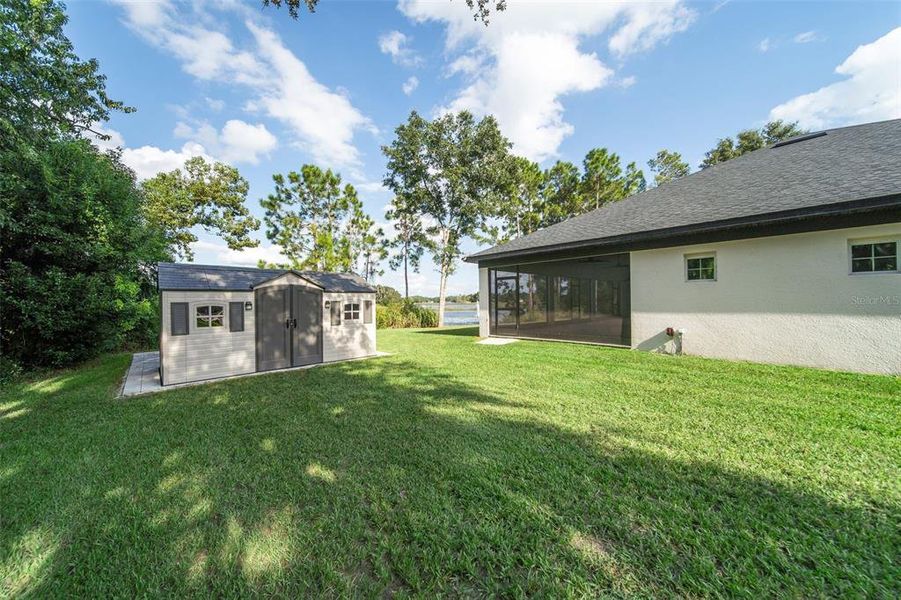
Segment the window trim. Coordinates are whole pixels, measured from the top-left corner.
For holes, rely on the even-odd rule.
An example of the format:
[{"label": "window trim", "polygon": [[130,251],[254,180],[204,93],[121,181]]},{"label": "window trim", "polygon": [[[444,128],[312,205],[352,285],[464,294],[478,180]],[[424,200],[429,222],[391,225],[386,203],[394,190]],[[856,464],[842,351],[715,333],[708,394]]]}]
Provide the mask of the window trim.
[{"label": "window trim", "polygon": [[[357,322],[361,321],[361,307],[362,303],[357,299],[347,300],[342,302],[342,320],[345,324],[351,322]],[[356,309],[352,308],[356,305]],[[349,311],[347,307],[351,307]]]},{"label": "window trim", "polygon": [[[855,277],[862,276],[901,275],[901,241],[901,235],[892,235],[879,237],[852,239],[848,239],[847,244],[847,266],[848,274]],[[857,246],[881,244],[882,243],[895,243],[895,264],[896,268],[894,270],[870,271],[853,271],[853,247]]]},{"label": "window trim", "polygon": [[[683,255],[683,277],[685,282],[694,284],[695,283],[715,283],[718,279],[718,268],[716,252],[704,252],[702,253],[693,253]],[[690,279],[688,275],[689,271],[688,260],[703,259],[706,258],[713,258],[713,278],[708,278]]]},{"label": "window trim", "polygon": [[[228,307],[228,301],[210,300],[204,300],[191,303],[190,316],[190,324],[189,329],[190,333],[204,333],[229,332]],[[221,306],[223,310],[222,315],[222,326],[201,327],[197,325],[197,318],[207,318],[212,320],[212,314],[205,317],[197,314],[198,309],[204,307],[211,307],[213,306]]]}]

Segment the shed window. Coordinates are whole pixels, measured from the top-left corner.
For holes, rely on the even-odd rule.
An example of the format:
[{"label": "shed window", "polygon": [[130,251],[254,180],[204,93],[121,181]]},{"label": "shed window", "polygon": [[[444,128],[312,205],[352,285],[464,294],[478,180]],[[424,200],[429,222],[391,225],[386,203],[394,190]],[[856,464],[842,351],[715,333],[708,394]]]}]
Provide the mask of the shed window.
[{"label": "shed window", "polygon": [[195,307],[195,311],[196,327],[204,329],[224,326],[224,306],[220,304],[210,304],[208,305],[199,305]]},{"label": "shed window", "polygon": [[851,245],[851,273],[886,272],[894,272],[899,270],[898,263],[898,244],[895,240],[870,243],[856,243]]},{"label": "shed window", "polygon": [[370,300],[366,300],[364,303],[364,323],[369,324],[373,322],[373,302]]},{"label": "shed window", "polygon": [[232,332],[240,332],[244,331],[244,302],[229,302],[229,330]]},{"label": "shed window", "polygon": [[688,281],[712,281],[716,279],[715,257],[711,255],[706,256],[686,257],[686,277]]},{"label": "shed window", "polygon": [[344,303],[344,321],[356,320],[360,319],[360,303]]},{"label": "shed window", "polygon": [[341,305],[336,301],[332,301],[330,304],[330,321],[332,326],[341,325]]},{"label": "shed window", "polygon": [[172,336],[188,335],[189,311],[189,306],[187,302],[172,302],[170,305],[170,332]]}]

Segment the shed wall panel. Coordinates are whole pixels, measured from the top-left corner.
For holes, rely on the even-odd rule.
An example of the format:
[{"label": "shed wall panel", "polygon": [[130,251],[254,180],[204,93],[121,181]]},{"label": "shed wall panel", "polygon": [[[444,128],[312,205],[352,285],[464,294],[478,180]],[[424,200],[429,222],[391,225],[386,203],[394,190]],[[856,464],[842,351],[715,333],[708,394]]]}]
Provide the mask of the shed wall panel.
[{"label": "shed wall panel", "polygon": [[[365,308],[364,300],[372,300],[371,310],[375,311],[375,295],[371,293],[324,293],[323,301],[340,303],[342,311],[340,324],[332,326],[328,311],[323,313],[323,362],[329,362],[374,355],[376,351],[376,327],[374,315],[371,323],[364,323],[364,317],[362,313]],[[344,303],[356,303],[360,305],[361,314],[359,320],[349,320],[344,318],[343,307]]]},{"label": "shed wall panel", "polygon": [[[253,310],[244,312],[244,332],[230,332],[228,302],[253,302],[253,292],[187,291],[162,291],[163,315],[160,352],[164,373],[164,384],[168,385],[205,379],[251,373],[256,370],[255,357],[255,336]],[[203,329],[196,327],[195,306],[208,302],[224,304],[224,324],[222,328]],[[171,302],[189,302],[189,334],[182,336],[171,336],[170,312]]]}]

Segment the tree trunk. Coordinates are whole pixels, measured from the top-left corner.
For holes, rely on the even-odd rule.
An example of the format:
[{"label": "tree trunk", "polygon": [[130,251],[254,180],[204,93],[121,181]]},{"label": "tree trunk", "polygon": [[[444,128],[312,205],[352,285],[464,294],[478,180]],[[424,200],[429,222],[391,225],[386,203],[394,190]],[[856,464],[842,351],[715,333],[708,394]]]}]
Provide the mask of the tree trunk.
[{"label": "tree trunk", "polygon": [[406,248],[405,248],[403,257],[404,269],[405,298],[405,300],[409,300],[409,295],[408,272],[408,267],[407,260],[408,252]]},{"label": "tree trunk", "polygon": [[440,262],[440,277],[439,300],[438,323],[439,328],[444,326],[444,319],[446,300],[446,287],[448,275],[451,266],[447,255],[450,236],[450,232],[446,227],[441,230],[441,247],[440,249],[442,258]]},{"label": "tree trunk", "polygon": [[439,328],[444,326],[444,319],[446,300],[446,298],[447,268],[442,264],[440,276],[439,298],[438,321],[438,326]]}]

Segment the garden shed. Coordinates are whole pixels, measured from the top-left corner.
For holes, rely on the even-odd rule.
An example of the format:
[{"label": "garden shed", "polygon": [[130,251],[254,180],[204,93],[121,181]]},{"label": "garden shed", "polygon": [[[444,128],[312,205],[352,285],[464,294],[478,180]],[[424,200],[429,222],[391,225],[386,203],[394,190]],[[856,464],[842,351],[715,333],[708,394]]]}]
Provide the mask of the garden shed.
[{"label": "garden shed", "polygon": [[160,263],[157,268],[161,310],[160,349],[160,376],[162,385],[168,385],[370,356],[376,353],[375,290],[361,278],[351,274],[170,263]]}]

